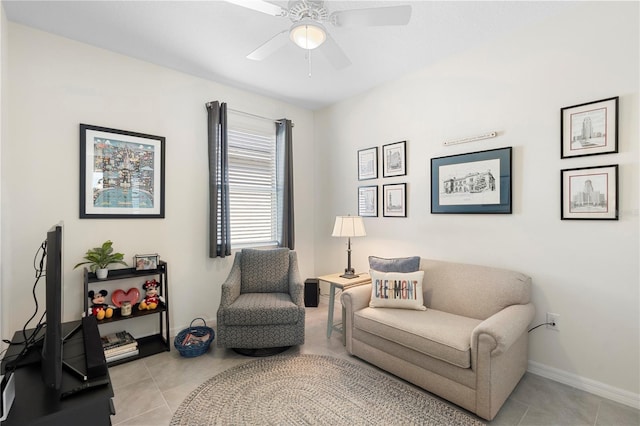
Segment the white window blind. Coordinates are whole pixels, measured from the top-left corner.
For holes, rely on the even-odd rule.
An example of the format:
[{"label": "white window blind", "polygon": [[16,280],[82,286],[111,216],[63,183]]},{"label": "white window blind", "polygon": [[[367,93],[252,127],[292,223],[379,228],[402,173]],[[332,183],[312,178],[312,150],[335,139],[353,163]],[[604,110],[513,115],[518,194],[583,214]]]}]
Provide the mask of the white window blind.
[{"label": "white window blind", "polygon": [[277,244],[277,213],[275,124],[258,130],[250,129],[232,128],[231,122],[228,131],[229,191],[230,217],[230,233],[232,247],[268,246]]}]

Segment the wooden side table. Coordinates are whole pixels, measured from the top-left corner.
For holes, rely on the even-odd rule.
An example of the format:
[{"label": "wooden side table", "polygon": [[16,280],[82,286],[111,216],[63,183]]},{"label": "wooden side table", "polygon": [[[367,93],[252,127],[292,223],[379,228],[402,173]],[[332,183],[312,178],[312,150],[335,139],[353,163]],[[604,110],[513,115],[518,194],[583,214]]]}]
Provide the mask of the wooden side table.
[{"label": "wooden side table", "polygon": [[[343,333],[342,327],[342,323],[336,324],[333,323],[334,308],[335,302],[335,295],[336,289],[344,290],[353,287],[370,283],[371,279],[368,273],[363,273],[359,274],[359,277],[350,279],[340,277],[341,273],[334,274],[326,275],[318,277],[318,281],[324,281],[330,284],[328,315],[327,330],[327,338],[330,338],[333,330],[334,329]],[[344,320],[344,308],[343,310],[343,322]]]}]

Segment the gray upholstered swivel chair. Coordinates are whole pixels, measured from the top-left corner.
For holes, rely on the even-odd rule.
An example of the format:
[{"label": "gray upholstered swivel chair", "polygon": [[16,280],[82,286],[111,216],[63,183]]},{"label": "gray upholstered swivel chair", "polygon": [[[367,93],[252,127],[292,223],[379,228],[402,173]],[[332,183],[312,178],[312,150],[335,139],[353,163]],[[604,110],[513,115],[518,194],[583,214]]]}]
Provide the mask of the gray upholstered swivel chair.
[{"label": "gray upholstered swivel chair", "polygon": [[217,314],[217,346],[234,349],[241,353],[256,354],[254,350],[270,348],[283,348],[304,343],[305,323],[304,288],[299,275],[296,252],[285,248],[263,250],[247,249],[237,252],[229,275],[222,286],[221,302]]}]

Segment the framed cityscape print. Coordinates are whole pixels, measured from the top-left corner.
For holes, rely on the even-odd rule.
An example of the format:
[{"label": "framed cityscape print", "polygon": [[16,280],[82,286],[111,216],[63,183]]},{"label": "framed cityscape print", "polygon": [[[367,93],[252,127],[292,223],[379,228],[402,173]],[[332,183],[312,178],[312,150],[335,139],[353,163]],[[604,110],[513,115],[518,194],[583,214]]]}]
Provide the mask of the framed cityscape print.
[{"label": "framed cityscape print", "polygon": [[146,134],[82,124],[80,124],[80,218],[164,218],[165,152],[165,138]]},{"label": "framed cityscape print", "polygon": [[561,219],[592,220],[618,220],[618,165],[607,165],[609,166],[587,167],[561,170]]},{"label": "framed cityscape print", "polygon": [[378,148],[376,147],[360,150],[358,152],[358,180],[362,180],[375,179],[378,177],[378,171],[377,167],[378,163]]},{"label": "framed cityscape print", "polygon": [[567,107],[561,109],[561,158],[567,158],[612,153],[618,153],[618,96],[608,99]]},{"label": "framed cityscape print", "polygon": [[383,145],[383,177],[403,176],[407,174],[406,165],[406,141],[402,141],[390,144]]},{"label": "framed cityscape print", "polygon": [[455,214],[482,213],[510,214],[512,210],[512,186],[511,169],[512,147],[503,148],[431,159],[431,213],[451,213]]},{"label": "framed cityscape print", "polygon": [[370,186],[360,186],[358,189],[358,216],[367,217],[378,217],[378,185],[372,185]]},{"label": "framed cityscape print", "polygon": [[389,184],[383,185],[383,217],[406,217],[407,213],[406,204],[407,200],[406,193],[406,183],[400,183],[396,184]]}]

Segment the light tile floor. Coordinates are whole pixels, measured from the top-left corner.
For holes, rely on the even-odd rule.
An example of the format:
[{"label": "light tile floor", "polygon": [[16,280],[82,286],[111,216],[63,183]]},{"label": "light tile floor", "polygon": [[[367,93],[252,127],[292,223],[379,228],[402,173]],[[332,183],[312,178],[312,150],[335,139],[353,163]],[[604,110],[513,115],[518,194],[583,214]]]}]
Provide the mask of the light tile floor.
[{"label": "light tile floor", "polygon": [[[168,426],[173,413],[189,393],[209,378],[231,367],[254,360],[231,351],[217,348],[214,340],[208,353],[196,358],[182,358],[174,348],[170,351],[110,368],[110,372],[115,394],[114,401],[117,413],[112,419],[113,424],[118,426],[141,425]],[[547,425],[636,426],[640,426],[640,411],[527,372],[491,425]],[[330,339],[326,339],[327,301],[325,297],[321,297],[320,307],[307,309],[305,345],[290,349],[285,353],[297,353],[330,355],[349,359],[355,362],[363,362],[346,354],[340,332],[334,332]],[[339,307],[336,314],[336,321],[340,313]]]}]

